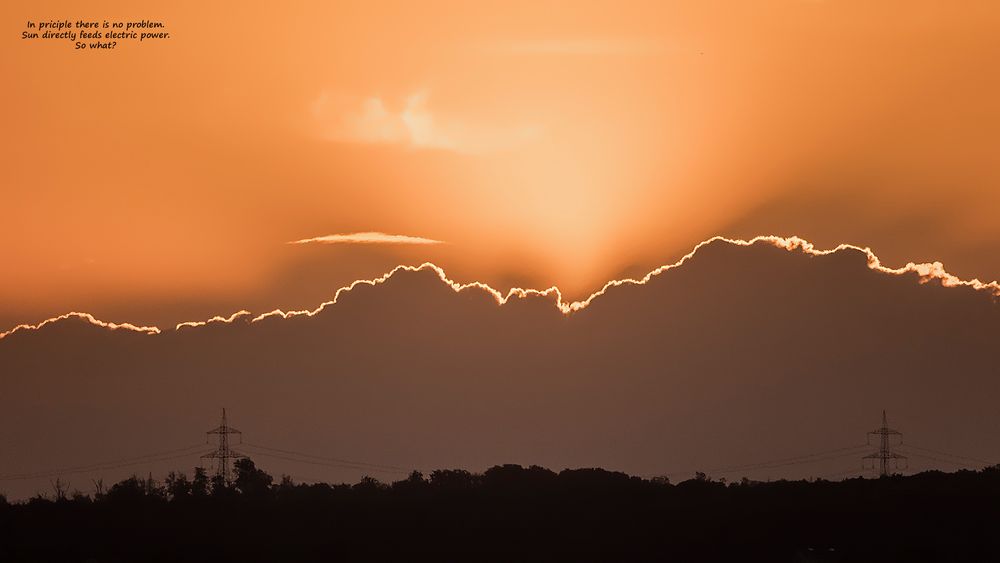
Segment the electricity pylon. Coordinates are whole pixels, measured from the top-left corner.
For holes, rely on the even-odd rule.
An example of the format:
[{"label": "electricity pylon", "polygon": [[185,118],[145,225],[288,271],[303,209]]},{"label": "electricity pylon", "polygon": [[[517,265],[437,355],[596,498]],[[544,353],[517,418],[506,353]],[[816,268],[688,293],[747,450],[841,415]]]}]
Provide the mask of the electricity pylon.
[{"label": "electricity pylon", "polygon": [[216,450],[201,456],[202,459],[214,459],[216,463],[216,467],[215,476],[222,479],[227,484],[231,483],[232,478],[231,473],[231,460],[246,458],[247,456],[230,448],[229,441],[229,435],[234,434],[240,435],[241,442],[242,444],[242,433],[238,430],[229,426],[227,420],[226,409],[222,408],[222,417],[220,426],[206,432],[207,437],[214,434],[218,436],[218,446]]},{"label": "electricity pylon", "polygon": [[897,446],[902,444],[902,433],[887,426],[886,412],[883,409],[882,416],[882,423],[881,427],[873,431],[866,433],[870,444],[871,435],[879,435],[879,450],[863,457],[863,460],[872,460],[872,470],[875,465],[875,460],[878,460],[879,466],[879,477],[889,476],[889,465],[891,459],[895,469],[899,467],[899,460],[907,460],[906,456],[896,453],[892,451],[891,436],[900,436],[899,442]]}]

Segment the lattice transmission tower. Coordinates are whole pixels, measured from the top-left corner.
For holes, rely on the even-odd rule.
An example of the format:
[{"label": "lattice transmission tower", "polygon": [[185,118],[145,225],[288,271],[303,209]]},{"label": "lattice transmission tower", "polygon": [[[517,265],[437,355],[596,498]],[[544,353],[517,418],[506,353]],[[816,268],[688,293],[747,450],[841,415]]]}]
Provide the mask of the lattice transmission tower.
[{"label": "lattice transmission tower", "polygon": [[[906,460],[907,456],[892,451],[893,446],[898,446],[902,444],[902,433],[888,427],[886,414],[883,409],[882,416],[882,424],[880,428],[867,433],[869,445],[871,436],[875,435],[879,437],[879,450],[863,457],[863,464],[865,460],[871,460],[872,465],[873,470],[878,459],[879,473],[880,477],[889,476],[890,463],[898,470],[900,460]],[[899,437],[898,443],[892,445],[892,440],[895,435]]]},{"label": "lattice transmission tower", "polygon": [[231,449],[230,444],[229,436],[234,434],[240,436],[240,443],[242,443],[242,433],[238,430],[229,426],[227,420],[226,410],[223,407],[222,412],[221,424],[217,427],[206,432],[206,441],[212,435],[218,435],[218,447],[213,451],[201,456],[202,459],[210,459],[215,460],[216,468],[214,475],[228,484],[232,482],[232,462],[237,459],[246,458],[247,456],[235,450]]}]

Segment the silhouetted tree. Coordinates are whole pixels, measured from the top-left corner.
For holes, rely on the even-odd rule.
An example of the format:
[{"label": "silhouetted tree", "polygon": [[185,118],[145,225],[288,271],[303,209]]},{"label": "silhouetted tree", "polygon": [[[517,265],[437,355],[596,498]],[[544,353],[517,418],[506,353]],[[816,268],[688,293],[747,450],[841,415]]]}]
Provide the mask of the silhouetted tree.
[{"label": "silhouetted tree", "polygon": [[359,482],[352,487],[355,490],[360,492],[373,493],[387,489],[388,487],[377,479],[373,477],[365,475]]},{"label": "silhouetted tree", "polygon": [[191,485],[191,495],[197,497],[207,497],[210,493],[210,481],[207,475],[206,470],[202,467],[196,467],[194,471],[194,476]]},{"label": "silhouetted tree", "polygon": [[433,470],[430,476],[430,483],[434,488],[457,490],[472,488],[478,481],[478,478],[466,470],[453,469],[449,470]]},{"label": "silhouetted tree", "polygon": [[394,491],[398,491],[404,493],[414,493],[426,489],[428,485],[428,483],[421,472],[415,470],[411,472],[407,478],[396,482],[392,483],[391,487]]},{"label": "silhouetted tree", "polygon": [[54,500],[57,502],[61,502],[66,500],[68,491],[68,484],[62,481],[61,478],[56,478],[51,484],[53,490]]},{"label": "silhouetted tree", "polygon": [[276,497],[281,498],[290,498],[295,493],[297,486],[291,476],[287,475],[282,475],[280,482],[274,486],[274,492]]},{"label": "silhouetted tree", "polygon": [[216,474],[210,478],[211,488],[211,495],[217,497],[231,496],[235,492],[233,488],[223,475]]},{"label": "silhouetted tree", "polygon": [[487,486],[502,488],[508,488],[515,487],[523,489],[541,487],[552,482],[556,478],[556,474],[549,469],[531,465],[528,469],[516,464],[506,464],[489,468],[482,476],[483,484]]},{"label": "silhouetted tree", "polygon": [[94,500],[100,501],[104,499],[106,492],[103,478],[98,478],[92,480],[94,487]]},{"label": "silhouetted tree", "polygon": [[110,502],[137,502],[142,500],[146,496],[145,483],[135,475],[118,482],[111,486],[106,496],[106,500]]},{"label": "silhouetted tree", "polygon": [[151,473],[147,478],[141,481],[144,487],[145,496],[152,499],[157,499],[166,500],[167,496],[167,492],[164,486],[160,485],[153,477]]},{"label": "silhouetted tree", "polygon": [[179,473],[172,471],[167,476],[165,480],[165,486],[167,493],[171,499],[177,499],[191,496],[193,491],[193,486],[184,473]]},{"label": "silhouetted tree", "polygon": [[[184,490],[209,481],[203,469],[186,486],[183,474],[171,473],[160,488],[153,479],[127,478],[113,485],[100,504],[82,498],[58,502],[42,496],[9,505],[0,497],[0,561],[189,561],[193,552],[213,561],[454,561],[769,561],[995,561],[995,530],[1000,523],[1000,468],[871,479],[721,483],[704,475],[673,485],[594,468],[553,471],[537,466],[502,465],[480,474],[462,470],[435,470],[428,481],[419,471],[388,486],[368,476],[355,485],[296,484],[286,475],[276,487],[268,474],[247,460],[236,465],[235,486],[186,503]],[[169,503],[159,491],[169,492]]]},{"label": "silhouetted tree", "polygon": [[270,492],[273,480],[272,476],[257,467],[250,458],[240,458],[234,465],[236,476],[234,483],[237,490],[243,494],[252,497],[262,497],[266,495]]}]

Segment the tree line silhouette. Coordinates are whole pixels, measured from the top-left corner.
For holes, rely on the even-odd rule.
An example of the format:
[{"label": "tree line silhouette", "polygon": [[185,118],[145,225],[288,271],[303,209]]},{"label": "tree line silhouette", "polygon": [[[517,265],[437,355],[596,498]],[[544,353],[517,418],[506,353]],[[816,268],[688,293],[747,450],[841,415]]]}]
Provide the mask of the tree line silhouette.
[{"label": "tree line silhouette", "polygon": [[568,469],[558,472],[536,466],[502,465],[477,473],[459,469],[443,469],[387,483],[366,476],[356,484],[296,483],[288,475],[276,480],[249,459],[240,459],[229,482],[197,467],[191,477],[174,471],[161,481],[133,476],[105,488],[98,480],[94,494],[72,493],[56,481],[53,493],[13,504],[0,496],[0,562],[53,561],[480,561],[958,561],[994,559],[1000,550],[1000,466],[949,473],[935,471],[876,479],[755,482],[714,480],[703,474],[675,484],[664,478],[646,479],[601,469]]}]

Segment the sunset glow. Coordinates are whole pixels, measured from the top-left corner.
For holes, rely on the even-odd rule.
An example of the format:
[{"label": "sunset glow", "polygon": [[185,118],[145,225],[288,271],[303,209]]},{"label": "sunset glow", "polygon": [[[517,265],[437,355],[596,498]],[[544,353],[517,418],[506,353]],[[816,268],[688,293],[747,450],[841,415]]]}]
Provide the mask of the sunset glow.
[{"label": "sunset glow", "polygon": [[[748,239],[763,233],[797,234],[826,248],[845,242],[876,248],[887,263],[942,261],[962,279],[1000,277],[1000,230],[992,212],[1000,203],[1000,173],[988,142],[1000,126],[1000,77],[987,71],[1000,54],[994,34],[1000,21],[991,3],[881,2],[864,4],[770,0],[765,2],[592,4],[502,3],[485,19],[467,2],[440,2],[424,8],[392,2],[392,10],[363,4],[266,7],[234,13],[223,7],[166,4],[155,10],[176,32],[171,41],[118,50],[113,56],[74,56],[63,43],[11,42],[3,65],[17,83],[2,94],[6,138],[0,181],[5,187],[0,222],[5,230],[0,322],[8,327],[74,310],[168,326],[230,310],[307,308],[353,280],[375,278],[398,264],[433,262],[458,279],[479,280],[495,288],[559,286],[569,302],[584,300],[607,280],[640,276],[712,236]],[[448,244],[287,245],[333,233],[394,233]],[[35,4],[13,2],[1,8],[9,22],[40,17]],[[103,2],[104,17],[134,15],[129,3]],[[51,3],[45,12],[84,16],[74,3]],[[60,87],[85,80],[115,87],[77,89]]]},{"label": "sunset glow", "polygon": [[0,103],[0,553],[2,561],[385,561],[913,561],[992,560],[1000,496],[1000,364],[1000,4],[995,0],[328,0],[217,2],[146,0],[7,0],[0,8],[5,23]]}]

